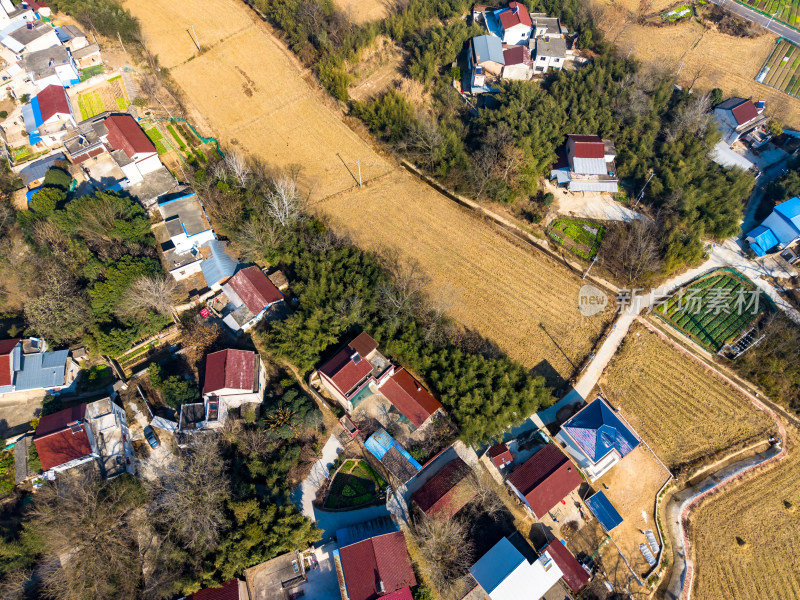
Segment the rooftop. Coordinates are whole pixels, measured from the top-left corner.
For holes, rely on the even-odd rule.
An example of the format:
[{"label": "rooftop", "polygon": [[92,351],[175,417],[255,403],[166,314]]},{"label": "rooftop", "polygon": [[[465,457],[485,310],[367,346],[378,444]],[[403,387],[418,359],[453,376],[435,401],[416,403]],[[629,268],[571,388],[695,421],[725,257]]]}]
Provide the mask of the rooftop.
[{"label": "rooftop", "polygon": [[132,159],[138,154],[149,154],[156,153],[155,147],[130,114],[113,114],[105,119],[104,124],[108,130],[107,139],[114,150],[122,150],[128,158]]},{"label": "rooftop", "polygon": [[200,249],[208,249],[208,256],[202,261],[201,268],[206,283],[209,287],[222,281],[234,275],[238,264],[227,254],[225,243],[215,239],[207,242]]},{"label": "rooftop", "polygon": [[596,463],[612,451],[618,452],[621,458],[625,456],[641,443],[634,432],[629,429],[605,402],[602,398],[598,398],[582,409],[562,425],[562,429],[578,445],[589,460]]},{"label": "rooftop", "polygon": [[563,573],[563,580],[573,593],[577,593],[582,587],[588,583],[590,576],[573,555],[559,540],[554,540],[541,550],[548,553],[556,563]]},{"label": "rooftop", "polygon": [[192,193],[178,196],[159,203],[158,207],[171,238],[184,233],[188,236],[193,236],[208,230],[211,226],[196,195]]},{"label": "rooftop", "polygon": [[33,440],[40,458],[43,470],[48,470],[73,460],[81,458],[92,454],[92,450],[86,430],[86,426],[84,422],[86,411],[86,404],[80,404],[43,417],[39,421]]},{"label": "rooftop", "polygon": [[415,427],[419,428],[438,410],[443,407],[407,370],[400,368],[381,386],[380,391]]},{"label": "rooftop", "polygon": [[240,586],[240,582],[235,578],[224,583],[219,587],[213,587],[202,589],[186,597],[186,600],[242,600],[245,598],[239,594]]},{"label": "rooftop", "polygon": [[373,600],[387,593],[391,593],[416,584],[416,580],[409,555],[406,548],[404,534],[398,531],[378,536],[338,549],[342,575],[349,600]]},{"label": "rooftop", "polygon": [[451,518],[473,498],[477,491],[471,477],[472,470],[462,459],[456,458],[447,464],[412,495],[413,502],[428,516],[440,516],[447,519]]},{"label": "rooftop", "polygon": [[66,48],[58,45],[53,47],[25,54],[19,64],[25,71],[33,75],[34,80],[41,79],[55,73],[55,67],[70,64],[70,58]]},{"label": "rooftop", "polygon": [[283,554],[265,562],[245,570],[244,574],[252,600],[287,600],[286,592],[292,588],[303,583],[306,579],[306,573],[303,558],[299,552],[294,551]]},{"label": "rooftop", "polygon": [[616,509],[611,503],[602,490],[585,500],[587,506],[598,520],[605,531],[609,532],[623,522],[623,519]]},{"label": "rooftop", "polygon": [[504,30],[507,30],[515,26],[520,25],[532,27],[532,23],[530,15],[526,7],[518,2],[510,2],[507,9],[501,11],[498,16],[501,24]]},{"label": "rooftop", "polygon": [[[347,396],[360,383],[371,374],[375,376],[376,367],[371,360],[376,353],[377,345],[374,339],[365,332],[362,332],[319,368],[319,372],[330,380],[343,396]],[[389,362],[384,360],[387,368]]]},{"label": "rooftop", "polygon": [[487,61],[492,61],[500,64],[504,64],[504,56],[502,46],[502,41],[498,37],[491,35],[475,36],[471,40],[476,62],[480,64]]},{"label": "rooftop", "polygon": [[507,48],[503,50],[504,61],[506,66],[521,64],[530,65],[531,63],[531,58],[529,49],[525,46],[516,45]]},{"label": "rooftop", "polygon": [[536,56],[542,56],[553,57],[562,59],[566,57],[566,39],[559,37],[552,37],[548,38],[540,38],[536,39]]},{"label": "rooftop", "polygon": [[58,114],[64,114],[68,115],[71,113],[69,101],[66,92],[62,86],[54,85],[49,85],[37,94],[34,99],[38,104],[40,114],[43,122]]},{"label": "rooftop", "polygon": [[407,482],[421,470],[421,465],[407,452],[404,447],[383,429],[379,429],[365,441],[365,448],[379,460],[393,476],[403,483]]},{"label": "rooftop", "polygon": [[507,481],[523,495],[537,518],[541,518],[582,483],[582,479],[576,468],[565,454],[553,444],[548,444],[512,472],[508,477]]},{"label": "rooftop", "polygon": [[238,271],[226,284],[226,292],[230,298],[232,292],[236,299],[240,300],[254,316],[259,314],[262,310],[275,303],[283,300],[283,295],[260,269],[255,265]]},{"label": "rooftop", "polygon": [[26,23],[10,34],[12,38],[24,46],[25,46],[53,31],[52,27],[40,21],[32,21],[32,27],[28,27]]},{"label": "rooftop", "polygon": [[231,349],[227,349],[209,354],[206,358],[205,367],[205,377],[203,394],[209,394],[225,389],[236,390],[242,392],[252,392],[258,389],[258,357],[256,353],[251,351]]}]

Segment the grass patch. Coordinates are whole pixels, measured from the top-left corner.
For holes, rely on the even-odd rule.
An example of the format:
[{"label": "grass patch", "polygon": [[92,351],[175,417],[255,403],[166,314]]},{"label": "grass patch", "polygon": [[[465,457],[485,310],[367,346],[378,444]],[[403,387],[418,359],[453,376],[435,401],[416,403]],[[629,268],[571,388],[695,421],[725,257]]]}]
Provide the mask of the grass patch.
[{"label": "grass patch", "polygon": [[42,472],[42,467],[38,453],[35,444],[31,441],[28,452],[28,465],[29,473],[38,474]]},{"label": "grass patch", "polygon": [[672,296],[663,304],[655,310],[656,314],[668,321],[671,325],[713,352],[719,351],[723,345],[736,337],[753,324],[763,312],[772,309],[769,300],[750,282],[727,270],[717,270],[695,281]]},{"label": "grass patch", "polygon": [[595,258],[606,229],[598,224],[587,220],[559,219],[554,220],[549,226],[548,231],[550,238],[576,255],[587,260]]},{"label": "grass patch", "polygon": [[78,95],[78,104],[82,119],[85,120],[93,117],[105,111],[105,108],[101,96],[96,92],[89,92]]},{"label": "grass patch", "polygon": [[101,364],[90,368],[81,370],[77,388],[79,393],[98,391],[113,382],[114,378],[112,371],[107,365]]},{"label": "grass patch", "polygon": [[121,80],[121,75],[118,75],[109,79],[108,80],[109,82],[113,82],[116,81]]},{"label": "grass patch", "polygon": [[344,462],[332,481],[330,490],[325,501],[325,507],[334,509],[353,508],[369,503],[378,498],[378,490],[386,489],[386,482],[365,461],[348,459]]},{"label": "grass patch", "polygon": [[171,124],[166,127],[170,133],[175,140],[181,150],[186,150],[186,145],[182,139],[178,134],[174,128],[172,124]]},{"label": "grass patch", "polygon": [[13,490],[15,483],[15,469],[14,452],[12,448],[11,450],[4,450],[0,451],[0,497],[4,497],[10,494]]},{"label": "grass patch", "polygon": [[122,98],[116,98],[116,104],[120,111],[124,111],[128,109],[129,104],[126,99]]},{"label": "grass patch", "polygon": [[80,81],[82,82],[87,80],[94,76],[98,75],[103,73],[105,69],[103,65],[95,65],[80,70]]}]

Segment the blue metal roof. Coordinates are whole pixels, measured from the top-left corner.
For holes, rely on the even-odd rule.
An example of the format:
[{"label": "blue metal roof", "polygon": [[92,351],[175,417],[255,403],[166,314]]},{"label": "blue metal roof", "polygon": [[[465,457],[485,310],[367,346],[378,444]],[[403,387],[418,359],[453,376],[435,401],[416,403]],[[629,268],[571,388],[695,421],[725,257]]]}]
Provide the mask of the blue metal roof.
[{"label": "blue metal roof", "polygon": [[487,61],[494,61],[504,66],[504,57],[500,38],[489,35],[484,35],[472,38],[472,42],[477,62],[480,63]]},{"label": "blue metal roof", "polygon": [[376,536],[399,531],[397,524],[392,520],[390,516],[384,516],[336,530],[335,534],[339,547],[344,547]]},{"label": "blue metal roof", "polygon": [[372,454],[380,461],[388,451],[394,446],[406,460],[418,471],[423,467],[406,451],[404,447],[388,434],[385,429],[380,429],[369,437],[364,444],[368,451]]},{"label": "blue metal roof", "polygon": [[32,108],[35,121],[37,128],[43,124],[43,120],[41,112],[40,105],[38,100],[38,96],[31,98],[30,104]]},{"label": "blue metal roof", "polygon": [[603,491],[600,491],[586,499],[585,503],[598,520],[605,531],[609,532],[624,521],[623,519],[605,495]]},{"label": "blue metal roof", "polygon": [[778,245],[779,241],[772,230],[764,225],[760,225],[748,233],[747,236],[753,238],[755,242],[751,243],[751,247],[758,256],[764,256],[768,250]]},{"label": "blue metal roof", "polygon": [[597,398],[565,423],[562,428],[578,445],[586,456],[595,463],[615,449],[623,458],[641,443],[639,439],[601,398]]},{"label": "blue metal roof", "polygon": [[63,43],[67,42],[73,38],[69,34],[59,27],[54,27],[55,32],[59,41]]},{"label": "blue metal roof", "polygon": [[778,205],[774,208],[774,212],[778,214],[788,222],[800,233],[800,197],[795,197]]},{"label": "blue metal roof", "polygon": [[224,251],[224,245],[217,239],[202,244],[211,250],[211,256],[201,262],[201,269],[207,285],[210,286],[220,282],[222,279],[233,276],[236,271],[238,264]]},{"label": "blue metal roof", "polygon": [[67,359],[69,354],[69,350],[58,350],[60,351],[23,355],[21,362],[21,370],[15,374],[15,387],[17,391],[44,388],[51,388],[63,386]]}]

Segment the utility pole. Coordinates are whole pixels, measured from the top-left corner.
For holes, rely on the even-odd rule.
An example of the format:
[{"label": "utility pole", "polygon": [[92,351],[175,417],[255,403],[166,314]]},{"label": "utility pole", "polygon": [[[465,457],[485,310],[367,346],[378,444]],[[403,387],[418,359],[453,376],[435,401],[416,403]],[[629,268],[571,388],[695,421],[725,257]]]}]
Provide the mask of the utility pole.
[{"label": "utility pole", "polygon": [[654,172],[651,168],[650,173],[650,175],[643,187],[633,208],[635,209],[643,198],[646,188],[649,183],[653,177],[654,176]]},{"label": "utility pole", "polygon": [[195,25],[190,25],[192,41],[193,41],[198,50],[198,52],[202,52],[201,47],[197,38],[196,32],[194,26]]},{"label": "utility pole", "polygon": [[117,33],[118,39],[122,48],[123,52],[127,52],[121,38],[119,31]]},{"label": "utility pole", "polygon": [[359,183],[359,187],[361,188],[363,187],[362,182],[362,177],[361,173],[360,160],[358,160],[357,163],[358,167]]}]

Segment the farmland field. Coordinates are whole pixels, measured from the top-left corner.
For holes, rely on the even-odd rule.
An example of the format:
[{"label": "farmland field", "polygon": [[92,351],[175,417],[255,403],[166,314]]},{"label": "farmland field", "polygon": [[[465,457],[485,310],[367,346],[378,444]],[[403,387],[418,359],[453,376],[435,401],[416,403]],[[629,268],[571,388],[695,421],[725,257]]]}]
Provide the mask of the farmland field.
[{"label": "farmland field", "polygon": [[754,323],[762,312],[769,309],[769,303],[765,296],[749,281],[726,270],[717,270],[698,279],[676,293],[664,304],[655,310],[655,314],[661,316],[673,326],[711,351],[719,351],[725,343],[732,340]]},{"label": "farmland field", "polygon": [[[623,52],[630,52],[646,66],[676,72],[680,69],[678,84],[689,85],[698,76],[693,89],[706,92],[716,87],[723,89],[726,96],[738,96],[763,100],[777,112],[776,117],[784,123],[800,122],[800,100],[789,98],[782,92],[759,83],[755,79],[767,58],[775,48],[777,36],[767,34],[752,38],[732,37],[688,19],[666,27],[658,27],[632,22],[623,25],[629,11],[636,12],[641,3],[636,0],[595,0],[605,8],[598,25],[615,41],[615,45]],[[674,3],[656,1],[652,6],[653,10],[665,9]]]},{"label": "farmland field", "polygon": [[[787,600],[800,600],[800,554],[797,550],[800,545],[800,452],[795,443],[786,459],[762,473],[756,473],[706,500],[692,513],[690,534],[694,539],[695,567],[695,580],[693,597],[704,600],[750,600],[764,598]],[[799,433],[789,430],[795,439]]]},{"label": "farmland field", "polygon": [[[429,279],[432,298],[451,307],[449,313],[467,329],[489,340],[505,353],[544,374],[552,384],[570,377],[612,318],[611,313],[584,318],[576,308],[580,278],[541,253],[524,248],[470,212],[459,207],[379,153],[343,123],[337,110],[304,80],[304,73],[292,55],[236,0],[212,2],[226,18],[216,31],[209,22],[197,31],[202,43],[207,39],[210,49],[188,62],[182,37],[193,16],[208,9],[198,0],[177,5],[166,0],[141,0],[125,4],[140,20],[146,40],[166,54],[158,56],[163,65],[177,64],[169,73],[183,91],[192,116],[205,135],[215,135],[225,147],[249,153],[275,167],[297,168],[299,184],[308,193],[312,209],[328,215],[333,225],[349,235],[364,248],[396,250],[402,259],[416,264]],[[365,185],[359,189],[351,172],[356,173],[359,160]],[[163,19],[172,24],[169,30],[163,29]]]},{"label": "farmland field", "polygon": [[550,237],[556,242],[580,257],[588,260],[596,255],[605,232],[605,227],[591,221],[557,218],[549,225],[548,232]]},{"label": "farmland field", "polygon": [[130,101],[121,76],[117,76],[77,93],[72,97],[72,101],[77,103],[81,120],[86,120],[105,111],[124,111],[128,108]]},{"label": "farmland field", "polygon": [[603,376],[601,386],[613,406],[622,408],[622,413],[665,463],[674,466],[729,447],[763,434],[770,428],[772,421],[763,413],[755,408],[747,398],[729,386],[721,379],[641,325],[634,324]]},{"label": "farmland field", "polygon": [[800,92],[800,47],[785,40],[781,40],[767,59],[756,79],[766,85],[782,91],[796,98]]}]

